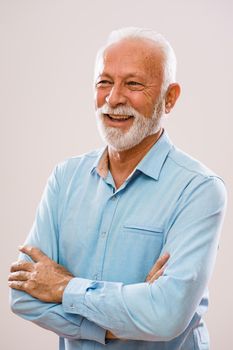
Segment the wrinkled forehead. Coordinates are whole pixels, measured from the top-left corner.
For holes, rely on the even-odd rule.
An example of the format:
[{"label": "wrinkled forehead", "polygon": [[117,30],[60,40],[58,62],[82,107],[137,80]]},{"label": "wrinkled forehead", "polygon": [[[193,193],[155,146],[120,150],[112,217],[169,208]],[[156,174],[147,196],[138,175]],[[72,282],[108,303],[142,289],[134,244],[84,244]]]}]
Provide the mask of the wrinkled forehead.
[{"label": "wrinkled forehead", "polygon": [[106,70],[116,70],[121,68],[119,67],[132,67],[132,70],[139,70],[147,72],[149,74],[154,74],[159,75],[163,73],[164,54],[160,46],[156,43],[149,39],[133,38],[126,38],[111,44],[99,53],[99,57],[97,57],[96,66],[96,76],[103,73]]}]

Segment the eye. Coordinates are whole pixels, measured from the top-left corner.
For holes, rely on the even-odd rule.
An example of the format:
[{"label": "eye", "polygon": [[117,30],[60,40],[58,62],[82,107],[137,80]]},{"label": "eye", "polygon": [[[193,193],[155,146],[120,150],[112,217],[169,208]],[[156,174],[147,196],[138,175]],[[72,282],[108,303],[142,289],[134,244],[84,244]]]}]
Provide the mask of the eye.
[{"label": "eye", "polygon": [[134,81],[130,81],[126,84],[131,85],[142,85],[138,82]]},{"label": "eye", "polygon": [[128,85],[130,89],[133,90],[142,90],[144,86],[143,84],[137,81],[131,81],[127,82],[127,87]]},{"label": "eye", "polygon": [[97,82],[96,86],[99,87],[107,87],[113,84],[112,83],[110,80],[108,80],[102,79],[104,80],[99,80],[101,81]]}]

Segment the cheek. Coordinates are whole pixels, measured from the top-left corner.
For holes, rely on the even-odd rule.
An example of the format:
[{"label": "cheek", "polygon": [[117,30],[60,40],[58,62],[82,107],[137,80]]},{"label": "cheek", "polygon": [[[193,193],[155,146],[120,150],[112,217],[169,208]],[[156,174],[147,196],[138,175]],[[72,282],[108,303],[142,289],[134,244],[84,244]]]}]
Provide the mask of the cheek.
[{"label": "cheek", "polygon": [[154,103],[149,96],[147,96],[140,94],[138,94],[131,97],[129,101],[132,107],[136,109],[138,112],[146,117],[150,117],[152,115],[154,107]]},{"label": "cheek", "polygon": [[106,96],[107,96],[106,92],[105,92],[102,90],[96,90],[95,95],[95,104],[96,108],[99,108],[103,106],[106,102]]}]

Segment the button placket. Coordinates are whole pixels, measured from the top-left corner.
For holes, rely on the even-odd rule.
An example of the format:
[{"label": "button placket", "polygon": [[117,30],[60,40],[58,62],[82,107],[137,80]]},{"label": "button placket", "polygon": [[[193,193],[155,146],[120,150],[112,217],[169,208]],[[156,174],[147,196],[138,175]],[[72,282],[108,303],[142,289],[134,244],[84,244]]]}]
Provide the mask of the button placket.
[{"label": "button placket", "polygon": [[110,227],[116,208],[118,202],[117,200],[119,196],[115,194],[111,196],[110,196],[106,206],[104,210],[101,227],[99,229],[99,238],[98,243],[96,248],[98,251],[98,262],[95,267],[95,270],[93,275],[93,279],[96,280],[101,280],[102,278],[102,274],[103,268],[105,261],[105,253],[106,245],[108,240]]}]

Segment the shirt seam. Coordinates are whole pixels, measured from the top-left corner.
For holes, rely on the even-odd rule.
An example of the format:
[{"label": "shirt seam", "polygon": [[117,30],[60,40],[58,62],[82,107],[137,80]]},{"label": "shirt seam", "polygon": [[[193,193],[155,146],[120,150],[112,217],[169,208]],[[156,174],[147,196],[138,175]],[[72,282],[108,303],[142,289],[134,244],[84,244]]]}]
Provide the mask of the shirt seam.
[{"label": "shirt seam", "polygon": [[171,155],[169,151],[168,158],[181,168],[182,168],[190,172],[191,173],[195,174],[207,179],[210,178],[216,178],[220,179],[223,183],[224,182],[223,179],[219,176],[215,174],[203,174],[203,173],[196,170],[191,169],[186,166],[182,164],[181,164],[174,159]]}]

